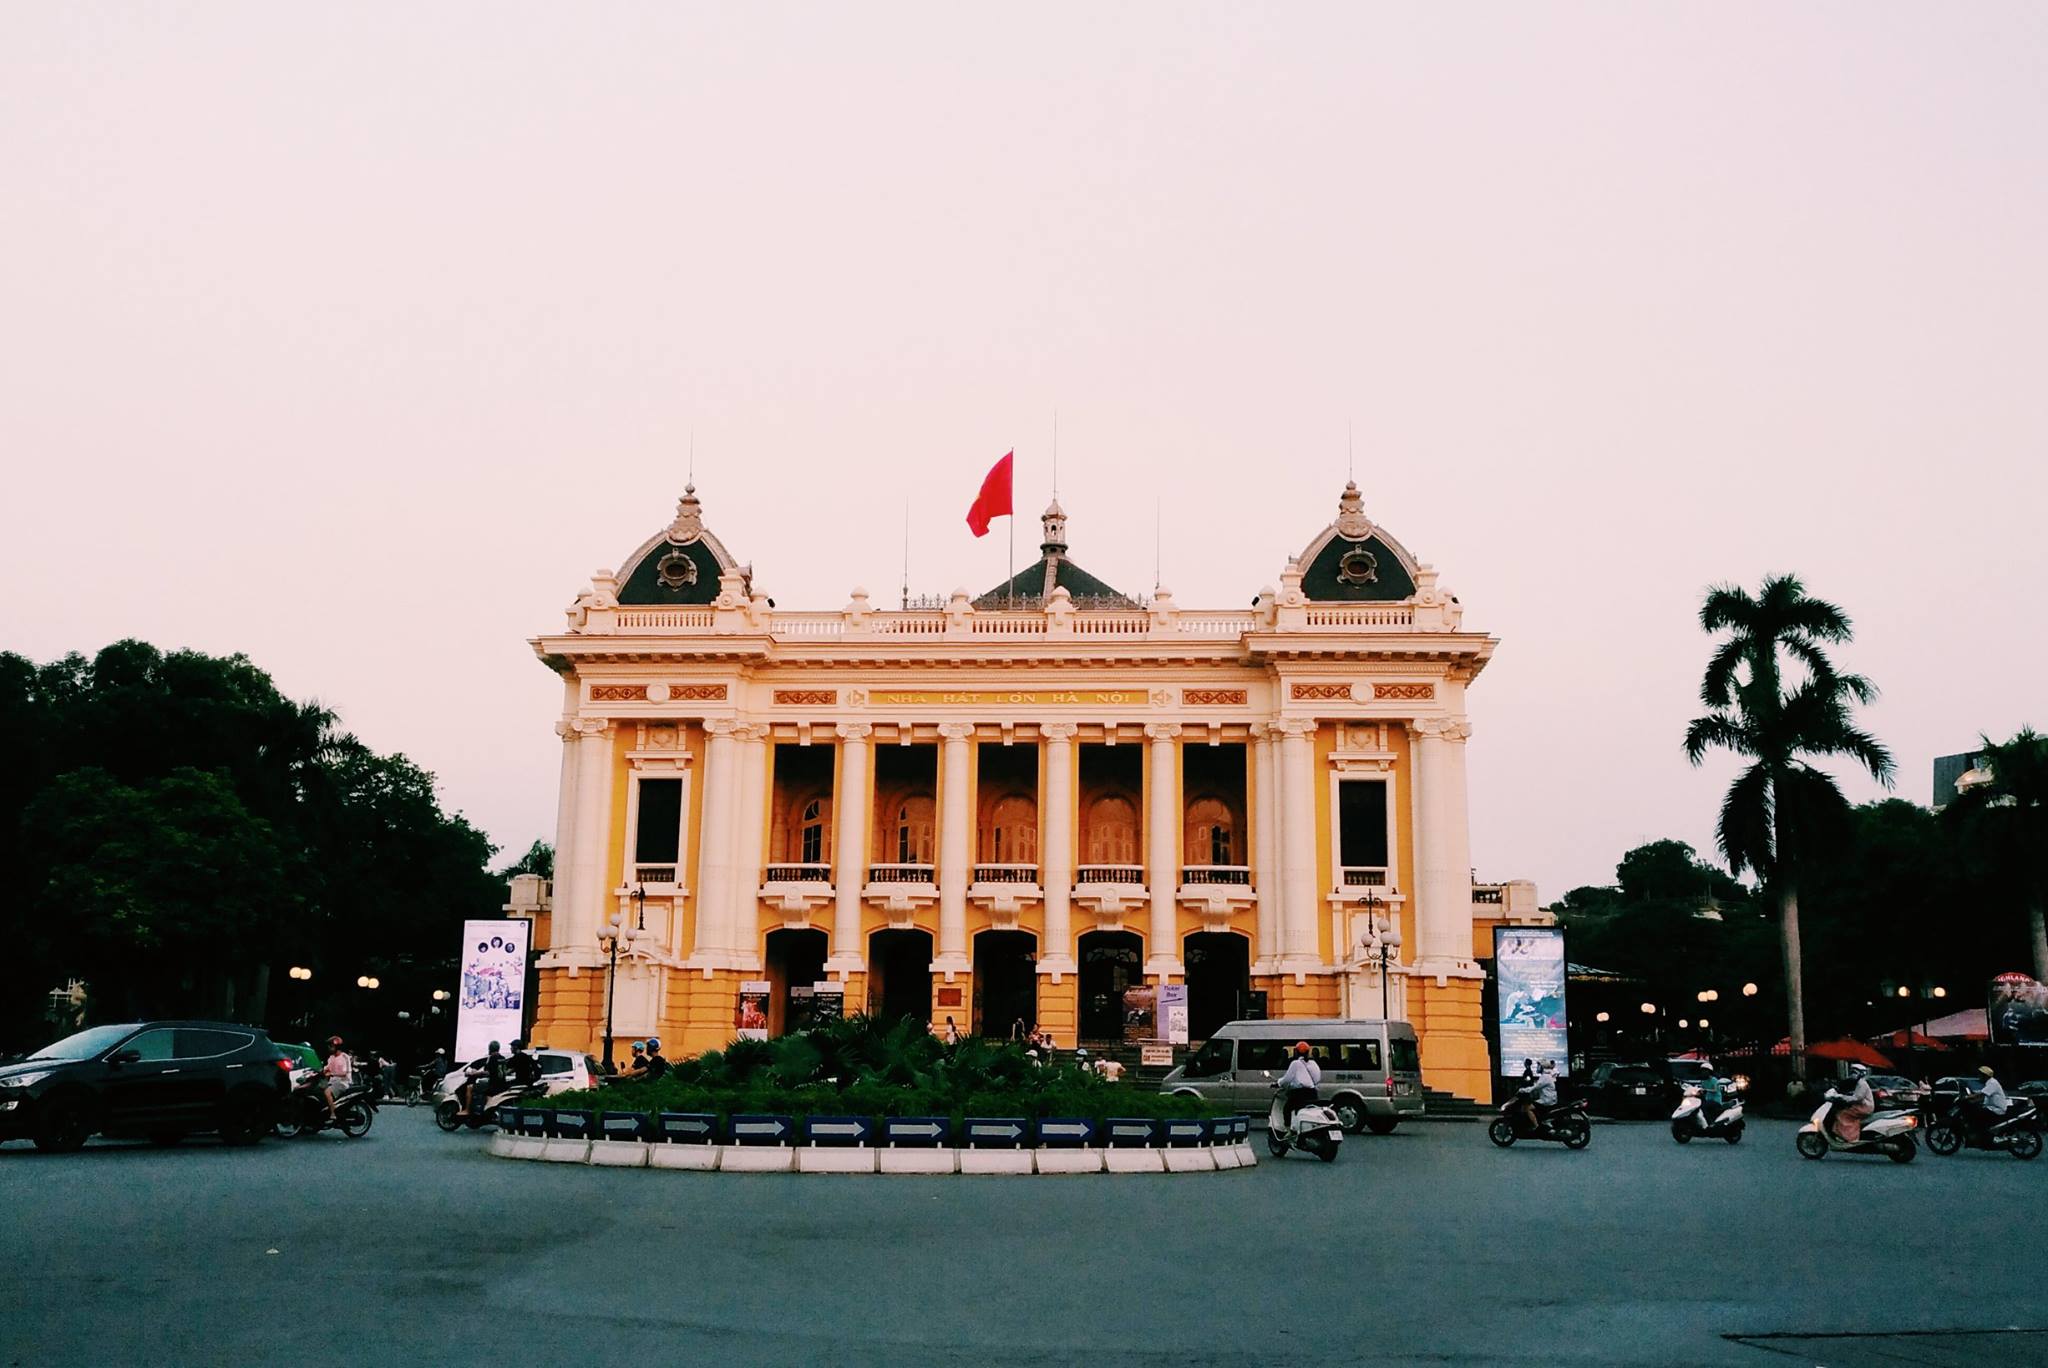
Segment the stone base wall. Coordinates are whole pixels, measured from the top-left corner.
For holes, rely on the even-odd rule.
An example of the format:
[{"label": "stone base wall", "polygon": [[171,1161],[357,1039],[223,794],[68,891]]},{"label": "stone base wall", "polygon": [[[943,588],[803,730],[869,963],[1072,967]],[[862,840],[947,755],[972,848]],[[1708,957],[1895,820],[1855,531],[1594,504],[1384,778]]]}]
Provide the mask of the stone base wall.
[{"label": "stone base wall", "polygon": [[1475,978],[1448,978],[1440,986],[1434,978],[1410,978],[1408,989],[1409,1017],[1419,1036],[1423,1077],[1428,1086],[1485,1104],[1493,1099],[1490,1049],[1484,1034],[1481,1010],[1482,980]]}]

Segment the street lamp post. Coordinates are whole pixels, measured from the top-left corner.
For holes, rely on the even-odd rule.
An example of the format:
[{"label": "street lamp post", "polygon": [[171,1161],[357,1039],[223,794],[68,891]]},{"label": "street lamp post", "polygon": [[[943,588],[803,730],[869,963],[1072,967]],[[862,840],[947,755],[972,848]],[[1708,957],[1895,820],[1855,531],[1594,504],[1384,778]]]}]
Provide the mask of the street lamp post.
[{"label": "street lamp post", "polygon": [[623,911],[615,913],[597,933],[608,946],[608,965],[606,989],[606,1010],[602,1062],[608,1074],[614,1068],[614,1018],[615,986],[619,944],[622,939],[630,945],[638,941],[644,931],[644,885],[636,885],[631,895],[636,911],[635,924],[628,928]]},{"label": "street lamp post", "polygon": [[[1396,918],[1390,907],[1384,913],[1380,909],[1389,905],[1369,891],[1357,901],[1368,913],[1368,929],[1361,942],[1368,956],[1377,958],[1382,991],[1382,1021],[1390,1018],[1390,964],[1392,955],[1402,944],[1402,936]],[[1390,888],[1390,894],[1399,891]]]}]

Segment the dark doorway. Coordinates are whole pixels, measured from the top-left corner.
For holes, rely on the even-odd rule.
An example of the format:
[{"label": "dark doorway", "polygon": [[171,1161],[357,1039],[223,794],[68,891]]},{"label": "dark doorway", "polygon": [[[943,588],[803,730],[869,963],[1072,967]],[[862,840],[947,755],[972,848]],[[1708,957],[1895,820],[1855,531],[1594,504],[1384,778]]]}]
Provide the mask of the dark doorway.
[{"label": "dark doorway", "polygon": [[1185,937],[1185,959],[1189,1006],[1189,1032],[1191,1042],[1207,1040],[1217,1028],[1236,1018],[1243,993],[1250,988],[1248,939],[1240,934],[1224,932],[1196,932]]},{"label": "dark doorway", "polygon": [[1009,1037],[1019,1022],[1026,1033],[1036,1026],[1036,937],[1027,931],[991,931],[975,935],[973,945],[974,1030],[980,1035],[1000,1039]]},{"label": "dark doorway", "polygon": [[933,938],[929,932],[913,929],[878,930],[870,937],[868,1011],[889,1026],[907,1016],[929,1026],[931,1015],[931,976],[929,967],[933,958]]},{"label": "dark doorway", "polygon": [[823,930],[807,928],[795,929],[784,928],[769,932],[766,937],[766,976],[773,986],[769,998],[769,1033],[772,1038],[784,1034],[792,1023],[790,992],[793,987],[809,988],[824,977],[824,964],[828,950],[828,936]]},{"label": "dark doorway", "polygon": [[1124,1031],[1123,995],[1126,989],[1142,982],[1142,940],[1136,933],[1125,931],[1091,931],[1079,936],[1079,1035],[1083,1041],[1122,1042]]}]

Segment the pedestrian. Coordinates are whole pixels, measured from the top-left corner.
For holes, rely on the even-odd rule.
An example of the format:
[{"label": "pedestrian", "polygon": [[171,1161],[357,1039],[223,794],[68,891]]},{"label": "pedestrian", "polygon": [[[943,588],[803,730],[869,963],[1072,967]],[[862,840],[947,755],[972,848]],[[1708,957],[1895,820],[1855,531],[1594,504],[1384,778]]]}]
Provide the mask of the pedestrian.
[{"label": "pedestrian", "polygon": [[944,1043],[949,1047],[957,1046],[962,1038],[953,1018],[948,1015],[943,1034]]},{"label": "pedestrian", "polygon": [[661,1043],[659,1039],[650,1037],[646,1043],[644,1077],[650,1080],[659,1080],[670,1070],[670,1064],[661,1053]]},{"label": "pedestrian", "polygon": [[1100,1075],[1108,1082],[1113,1084],[1119,1082],[1124,1072],[1124,1067],[1122,1063],[1113,1057],[1105,1056],[1098,1061],[1097,1068]]}]

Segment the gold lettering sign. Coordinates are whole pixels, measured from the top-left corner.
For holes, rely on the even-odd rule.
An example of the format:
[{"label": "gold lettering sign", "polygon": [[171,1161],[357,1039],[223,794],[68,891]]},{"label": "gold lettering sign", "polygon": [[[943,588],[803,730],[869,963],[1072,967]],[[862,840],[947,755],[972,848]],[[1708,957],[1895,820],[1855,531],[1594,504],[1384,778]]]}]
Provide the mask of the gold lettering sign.
[{"label": "gold lettering sign", "polygon": [[870,696],[870,705],[877,707],[961,706],[1143,706],[1150,701],[1146,689],[1119,690],[1086,689],[1078,690],[1026,690],[1010,691],[970,690],[966,691],[874,690]]}]

